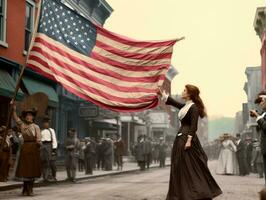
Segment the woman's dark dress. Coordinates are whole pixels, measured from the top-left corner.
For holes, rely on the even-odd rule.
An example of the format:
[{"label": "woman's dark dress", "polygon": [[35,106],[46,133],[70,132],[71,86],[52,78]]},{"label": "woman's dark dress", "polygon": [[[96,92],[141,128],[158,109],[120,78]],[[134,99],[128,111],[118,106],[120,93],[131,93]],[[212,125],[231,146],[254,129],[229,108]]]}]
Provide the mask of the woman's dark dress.
[{"label": "woman's dark dress", "polygon": [[[183,134],[180,136],[176,136],[173,147],[172,151],[171,162],[171,171],[170,176],[169,189],[167,197],[167,200],[190,200],[207,199],[211,199],[221,194],[222,192],[218,185],[212,176],[208,168],[207,163],[207,157],[204,151],[196,134],[199,115],[199,113],[196,105],[194,103],[189,109],[186,115],[181,121],[181,126],[178,132]],[[168,97],[166,104],[171,105],[180,109],[184,106],[184,104],[180,104],[170,97]],[[193,136],[191,148],[186,150],[184,149],[187,139],[188,135]]]}]

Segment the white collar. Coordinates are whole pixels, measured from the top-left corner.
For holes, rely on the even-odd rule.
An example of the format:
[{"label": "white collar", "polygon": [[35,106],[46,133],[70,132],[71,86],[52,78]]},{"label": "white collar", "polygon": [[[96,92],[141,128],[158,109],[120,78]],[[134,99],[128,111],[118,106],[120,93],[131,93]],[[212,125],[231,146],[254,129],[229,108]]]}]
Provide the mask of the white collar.
[{"label": "white collar", "polygon": [[190,100],[191,101],[187,101],[184,107],[181,109],[180,110],[178,114],[179,119],[182,120],[184,118],[191,107],[193,104],[194,106],[194,102]]}]

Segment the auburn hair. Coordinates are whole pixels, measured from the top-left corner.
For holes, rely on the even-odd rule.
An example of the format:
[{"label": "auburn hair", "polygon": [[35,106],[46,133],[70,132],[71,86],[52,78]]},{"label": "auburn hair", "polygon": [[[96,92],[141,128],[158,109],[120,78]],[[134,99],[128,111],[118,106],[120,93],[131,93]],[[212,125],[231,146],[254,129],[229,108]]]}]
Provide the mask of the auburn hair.
[{"label": "auburn hair", "polygon": [[200,91],[198,87],[193,85],[187,84],[186,86],[185,84],[185,88],[187,89],[188,96],[189,95],[191,100],[194,102],[197,107],[199,111],[199,116],[202,118],[206,116],[207,116],[206,110],[203,102],[201,98],[200,97]]}]

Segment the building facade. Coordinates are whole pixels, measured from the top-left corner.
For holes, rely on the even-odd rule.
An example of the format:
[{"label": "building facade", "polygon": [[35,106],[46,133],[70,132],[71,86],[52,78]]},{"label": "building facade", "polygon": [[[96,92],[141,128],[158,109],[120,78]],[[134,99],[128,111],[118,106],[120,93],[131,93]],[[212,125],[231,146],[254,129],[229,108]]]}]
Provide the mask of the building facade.
[{"label": "building facade", "polygon": [[260,7],[258,8],[257,8],[253,25],[257,35],[258,35],[262,43],[260,54],[261,54],[261,81],[262,89],[265,90],[266,90],[266,7]]},{"label": "building facade", "polygon": [[[21,84],[20,90],[17,96],[17,100],[21,100],[25,97],[33,94],[37,92],[44,92],[49,98],[48,108],[46,112],[52,119],[52,125],[56,130],[57,136],[59,140],[59,148],[62,144],[67,130],[72,127],[77,129],[80,137],[90,136],[97,137],[101,137],[104,131],[119,131],[117,124],[118,114],[100,108],[75,96],[67,91],[59,85],[52,81],[26,68]],[[17,79],[18,79],[21,67],[26,64],[27,51],[28,51],[34,28],[39,0],[0,0],[0,125],[5,125],[8,111],[8,106],[14,92]],[[60,1],[81,15],[101,25],[103,25],[113,11],[109,4],[104,0],[62,0]]]},{"label": "building facade", "polygon": [[[236,118],[236,123],[238,123],[238,131],[242,130],[243,135],[246,137],[258,138],[256,127],[257,125],[256,120],[249,115],[249,110],[250,110],[254,109],[259,110],[258,104],[257,106],[254,102],[256,98],[258,93],[262,90],[261,77],[262,76],[261,71],[261,67],[247,67],[245,73],[247,77],[247,81],[244,85],[244,90],[247,96],[247,102],[243,104],[243,108],[242,113],[237,115]],[[237,122],[239,119],[241,121]]]}]

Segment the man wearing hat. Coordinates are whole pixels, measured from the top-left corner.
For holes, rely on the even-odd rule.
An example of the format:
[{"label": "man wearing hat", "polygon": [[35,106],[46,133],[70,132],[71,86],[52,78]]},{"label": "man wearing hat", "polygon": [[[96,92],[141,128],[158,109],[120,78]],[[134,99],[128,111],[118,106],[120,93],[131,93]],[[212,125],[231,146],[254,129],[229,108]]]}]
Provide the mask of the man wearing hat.
[{"label": "man wearing hat", "polygon": [[237,133],[236,136],[237,140],[236,141],[236,155],[239,165],[239,170],[240,176],[244,176],[248,174],[247,166],[246,161],[246,145],[242,139],[240,133]]},{"label": "man wearing hat", "polygon": [[164,142],[164,138],[162,137],[160,137],[159,148],[159,157],[160,165],[158,166],[163,167],[165,167],[166,153],[166,149],[167,147],[165,143]]},{"label": "man wearing hat", "polygon": [[121,169],[122,172],[123,166],[123,157],[125,149],[125,145],[120,135],[118,134],[115,136],[117,137],[115,143],[114,141],[115,153],[115,160],[117,164],[117,170]]},{"label": "man wearing hat", "polygon": [[[41,139],[42,143],[41,150],[42,170],[44,182],[54,181],[58,180],[56,178],[56,167],[55,163],[56,159],[57,141],[56,137],[55,130],[50,127],[50,118],[47,116],[46,115],[43,119],[43,128],[41,132]],[[50,171],[51,173],[51,180],[50,177]]]},{"label": "man wearing hat", "polygon": [[85,154],[85,174],[89,174],[92,175],[93,173],[93,167],[94,169],[93,163],[94,165],[93,160],[93,158],[95,154],[95,147],[90,137],[85,137],[84,156]]},{"label": "man wearing hat", "polygon": [[[258,130],[260,134],[260,140],[261,152],[263,156],[264,170],[264,175],[266,171],[266,92],[263,91],[259,93],[257,98],[255,101],[256,104],[259,104],[263,112],[260,116],[256,110],[250,110],[250,116],[256,118],[256,119],[258,126]],[[265,177],[265,186],[266,184],[266,175]]]},{"label": "man wearing hat", "polygon": [[16,111],[16,105],[12,100],[11,104],[13,107],[13,117],[17,124],[17,125],[21,131],[22,136],[24,141],[21,147],[20,154],[16,171],[16,177],[22,178],[24,182],[23,187],[22,194],[24,195],[33,196],[33,186],[35,178],[39,178],[41,175],[41,164],[40,155],[41,135],[39,126],[34,123],[34,119],[37,113],[37,110],[33,108],[31,109],[26,109],[22,111],[22,115],[21,119],[17,116]]},{"label": "man wearing hat", "polygon": [[76,182],[76,171],[79,154],[80,144],[79,138],[78,140],[77,135],[75,128],[70,128],[68,132],[67,136],[65,140],[66,158],[65,164],[67,173],[67,179],[73,182]]}]

